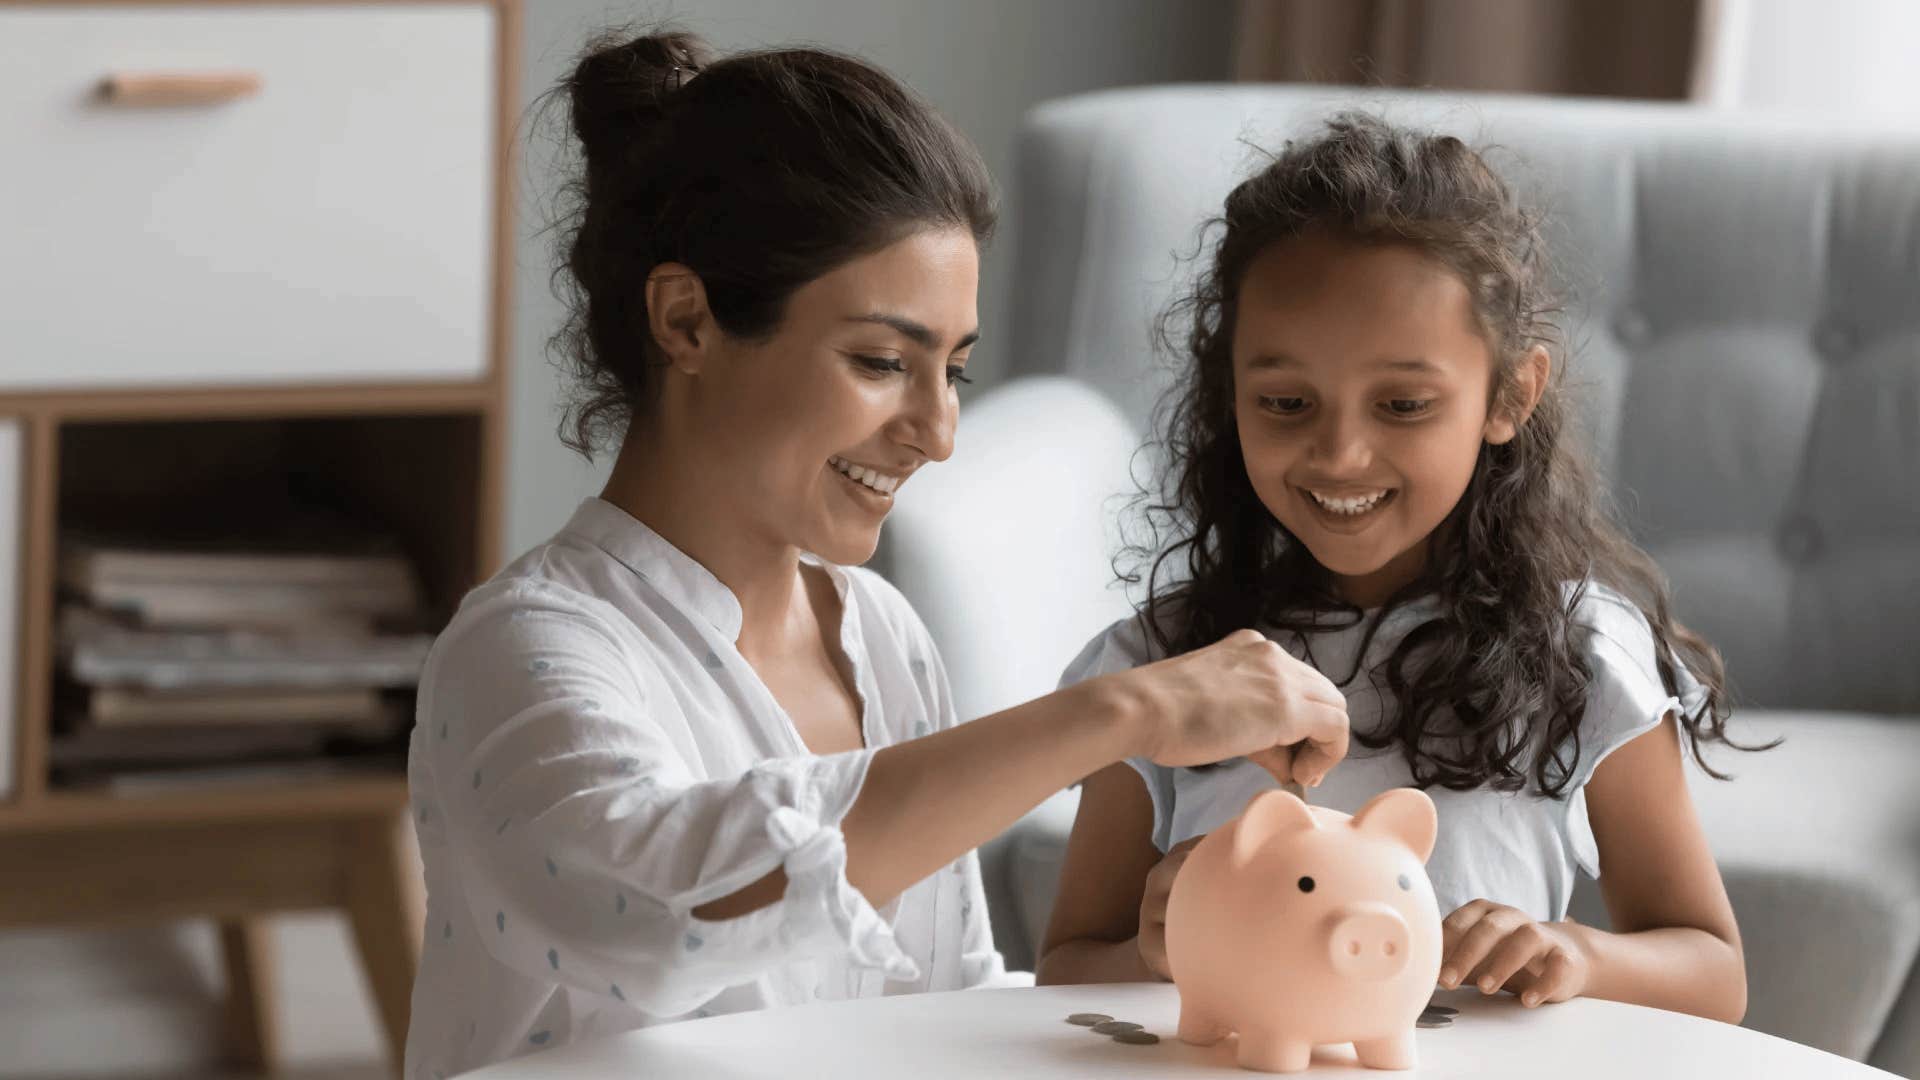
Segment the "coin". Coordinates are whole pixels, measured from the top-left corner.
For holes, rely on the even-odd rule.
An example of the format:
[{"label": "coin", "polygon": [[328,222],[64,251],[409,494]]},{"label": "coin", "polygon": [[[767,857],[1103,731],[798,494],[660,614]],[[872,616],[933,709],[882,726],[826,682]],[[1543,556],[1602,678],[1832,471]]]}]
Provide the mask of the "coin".
[{"label": "coin", "polygon": [[1111,1020],[1111,1016],[1098,1013],[1076,1013],[1069,1016],[1066,1022],[1079,1026],[1088,1027]]},{"label": "coin", "polygon": [[1432,1013],[1450,1017],[1458,1015],[1459,1010],[1445,1005],[1429,1004],[1424,1011],[1428,1013]]},{"label": "coin", "polygon": [[1142,1030],[1128,1030],[1113,1034],[1113,1041],[1126,1044],[1139,1045],[1146,1045],[1157,1044],[1160,1040],[1158,1035]]},{"label": "coin", "polygon": [[1428,1018],[1424,1016],[1416,1021],[1416,1028],[1433,1029],[1451,1027],[1453,1022],[1450,1018]]},{"label": "coin", "polygon": [[1094,1033],[1106,1035],[1116,1035],[1124,1032],[1141,1030],[1143,1025],[1131,1022],[1115,1020],[1109,1020],[1095,1024],[1091,1029]]}]

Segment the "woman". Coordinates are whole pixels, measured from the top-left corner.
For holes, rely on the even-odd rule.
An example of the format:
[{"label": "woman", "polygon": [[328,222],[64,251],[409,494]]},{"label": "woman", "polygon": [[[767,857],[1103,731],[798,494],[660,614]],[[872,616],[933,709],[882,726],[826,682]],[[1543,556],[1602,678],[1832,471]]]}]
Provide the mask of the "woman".
[{"label": "woman", "polygon": [[692,1016],[812,1001],[983,985],[1000,977],[973,850],[1050,794],[1132,754],[1179,766],[1251,754],[1282,778],[1317,781],[1346,751],[1344,698],[1325,678],[1249,631],[1174,660],[1104,677],[996,715],[959,725],[935,646],[901,595],[856,565],[871,556],[894,494],[921,467],[951,454],[959,383],[975,338],[978,250],[994,223],[988,179],[974,148],[886,74],[843,55],[791,49],[711,59],[697,38],[669,33],[591,48],[565,85],[585,165],[565,266],[576,304],[562,343],[582,389],[569,442],[587,454],[617,434],[618,456],[606,488],[557,533],[466,598],[424,669],[409,771],[429,889],[428,937],[413,1001],[407,1075],[449,1074],[542,1047]]}]

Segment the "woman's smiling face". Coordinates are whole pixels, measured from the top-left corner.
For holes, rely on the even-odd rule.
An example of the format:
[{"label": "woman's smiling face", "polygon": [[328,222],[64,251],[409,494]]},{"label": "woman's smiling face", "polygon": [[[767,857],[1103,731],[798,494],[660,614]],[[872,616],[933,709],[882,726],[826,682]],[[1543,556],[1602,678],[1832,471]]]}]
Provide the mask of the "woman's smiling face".
[{"label": "woman's smiling face", "polygon": [[1233,342],[1234,409],[1243,459],[1253,487],[1268,510],[1331,574],[1345,599],[1362,607],[1375,607],[1422,572],[1431,536],[1465,493],[1483,443],[1512,439],[1514,425],[1489,412],[1494,361],[1477,325],[1468,288],[1450,268],[1409,245],[1358,242],[1316,230],[1272,244],[1251,262],[1236,297]]},{"label": "woman's smiling face", "polygon": [[977,336],[978,248],[966,229],[937,228],[916,232],[876,252],[853,259],[796,290],[777,329],[764,340],[725,339],[702,366],[698,386],[687,394],[688,422],[702,462],[717,482],[710,497],[745,529],[779,545],[795,547],[840,564],[860,564],[872,555],[896,492],[921,467],[951,455],[958,411],[957,387]]}]

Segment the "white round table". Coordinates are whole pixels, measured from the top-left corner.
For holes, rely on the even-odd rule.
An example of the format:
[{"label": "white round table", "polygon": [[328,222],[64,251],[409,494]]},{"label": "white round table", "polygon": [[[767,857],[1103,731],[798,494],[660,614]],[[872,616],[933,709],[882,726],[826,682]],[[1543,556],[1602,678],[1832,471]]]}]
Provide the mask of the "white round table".
[{"label": "white round table", "polygon": [[[1208,1049],[1183,1044],[1175,1035],[1179,997],[1171,984],[1123,984],[963,991],[828,1003],[682,1022],[543,1051],[468,1074],[462,1080],[580,1080],[599,1077],[729,1080],[988,1078],[992,1080],[1050,1080],[1060,1078],[1252,1076],[1235,1065],[1231,1039]],[[1437,994],[1436,1000],[1461,1010],[1452,1027],[1417,1030],[1418,1069],[1399,1074],[1362,1068],[1346,1045],[1320,1047],[1304,1077],[1381,1079],[1387,1077],[1553,1080],[1699,1078],[1822,1080],[1891,1078],[1893,1074],[1772,1036],[1676,1013],[1586,998],[1527,1011],[1509,994],[1487,999],[1472,990]],[[1125,1045],[1064,1021],[1075,1012],[1098,1012],[1142,1024],[1163,1039],[1156,1045]]]}]

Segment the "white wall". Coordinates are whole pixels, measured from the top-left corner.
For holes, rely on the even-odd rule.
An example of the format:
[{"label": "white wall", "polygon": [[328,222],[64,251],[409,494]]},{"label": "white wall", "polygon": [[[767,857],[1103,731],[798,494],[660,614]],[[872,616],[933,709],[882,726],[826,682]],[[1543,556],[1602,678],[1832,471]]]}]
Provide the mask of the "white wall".
[{"label": "white wall", "polygon": [[[643,6],[564,0],[528,0],[523,95],[528,102],[556,81],[590,33],[604,25],[669,16],[725,49],[807,40],[871,57],[919,89],[979,143],[995,176],[1008,177],[1020,115],[1033,103],[1067,93],[1112,85],[1220,79],[1227,75],[1229,0],[723,0]],[[10,1077],[113,1073],[155,1076],[202,1071],[216,1051],[220,965],[210,926],[0,934],[0,1072]],[[557,443],[558,376],[544,359],[544,342],[561,317],[547,284],[551,240],[537,235],[553,178],[535,171],[524,177],[515,297],[515,334],[507,550],[514,554],[551,534],[583,496],[598,490],[606,466],[587,467]],[[343,921],[323,913],[276,920],[277,978],[285,1054],[293,1066],[375,1060],[384,1049]],[[981,303],[984,339],[977,352],[978,392],[1004,365],[1005,352],[1017,346],[996,332],[1009,306],[1008,239],[1019,226],[1019,206],[1003,202],[1002,243],[986,258]]]},{"label": "white wall", "polygon": [[[665,18],[700,33],[721,50],[806,42],[857,53],[880,64],[924,94],[979,145],[992,172],[1003,183],[1000,237],[983,264],[981,307],[983,336],[970,367],[975,395],[990,385],[1018,344],[1000,335],[1011,305],[1011,239],[1019,228],[1020,210],[1003,184],[1012,177],[1014,143],[1021,117],[1031,105],[1053,97],[1103,87],[1160,82],[1221,80],[1227,77],[1232,8],[1229,0],[855,0],[713,0],[610,7],[581,0],[530,0],[524,96],[532,98],[559,80],[592,30],[632,19]],[[544,355],[544,342],[562,316],[547,284],[553,238],[532,235],[539,221],[523,213],[518,268],[506,550],[514,554],[546,538],[563,523],[581,498],[600,490],[607,462],[589,466],[558,443],[559,377]],[[550,205],[551,177],[536,172],[521,197],[524,211]]]}]

